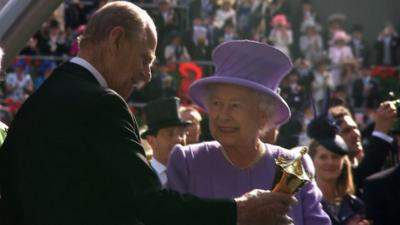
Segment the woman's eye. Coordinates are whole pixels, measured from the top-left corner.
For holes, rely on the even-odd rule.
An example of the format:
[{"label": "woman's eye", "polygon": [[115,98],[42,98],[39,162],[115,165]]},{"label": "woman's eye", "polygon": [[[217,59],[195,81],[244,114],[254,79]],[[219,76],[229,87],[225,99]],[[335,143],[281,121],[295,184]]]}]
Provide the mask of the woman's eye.
[{"label": "woman's eye", "polygon": [[221,105],[220,104],[220,102],[215,100],[213,102],[212,100],[212,105],[215,106]]},{"label": "woman's eye", "polygon": [[232,102],[231,107],[235,109],[240,108],[240,103],[233,103]]}]

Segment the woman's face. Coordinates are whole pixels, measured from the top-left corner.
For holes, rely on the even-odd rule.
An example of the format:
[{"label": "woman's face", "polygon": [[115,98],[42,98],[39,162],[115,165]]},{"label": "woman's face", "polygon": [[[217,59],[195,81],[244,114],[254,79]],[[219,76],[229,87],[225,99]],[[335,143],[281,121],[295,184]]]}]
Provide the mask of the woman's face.
[{"label": "woman's face", "polygon": [[344,160],[344,156],[339,155],[327,150],[324,146],[320,145],[316,148],[316,153],[313,159],[314,164],[316,171],[316,175],[318,179],[318,180],[333,181],[337,180],[339,177],[343,168]]},{"label": "woman's face", "polygon": [[249,89],[233,85],[219,84],[213,87],[208,101],[209,125],[212,136],[224,146],[238,146],[252,144],[258,137],[258,131],[267,123],[267,115],[259,108],[259,101],[260,97]]}]

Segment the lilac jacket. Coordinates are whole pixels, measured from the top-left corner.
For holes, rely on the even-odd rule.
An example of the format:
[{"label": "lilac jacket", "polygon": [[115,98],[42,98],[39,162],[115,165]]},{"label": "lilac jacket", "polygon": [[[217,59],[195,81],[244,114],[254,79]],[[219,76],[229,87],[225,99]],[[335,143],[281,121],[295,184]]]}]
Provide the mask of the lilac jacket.
[{"label": "lilac jacket", "polygon": [[[263,158],[252,167],[247,169],[239,169],[230,164],[225,158],[220,149],[221,145],[215,141],[211,141],[187,146],[177,145],[173,151],[167,168],[168,188],[183,193],[190,193],[200,197],[213,198],[233,198],[255,189],[271,190],[276,168],[274,159],[280,155],[283,155],[290,158],[296,157],[292,152],[275,145],[265,144],[267,151]],[[321,204],[322,194],[314,180],[306,185],[295,195],[299,202],[293,208],[289,215],[294,221],[295,225],[331,225],[329,217],[323,210]],[[314,174],[314,167],[310,157],[307,154],[304,158],[304,164],[305,168],[310,174]]]}]

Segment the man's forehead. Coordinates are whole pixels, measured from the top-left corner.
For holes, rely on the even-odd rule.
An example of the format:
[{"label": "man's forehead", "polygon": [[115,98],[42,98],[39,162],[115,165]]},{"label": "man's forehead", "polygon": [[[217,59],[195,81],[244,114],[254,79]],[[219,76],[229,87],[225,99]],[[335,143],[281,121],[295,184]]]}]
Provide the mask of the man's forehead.
[{"label": "man's forehead", "polygon": [[341,125],[343,127],[353,127],[358,128],[357,124],[356,123],[351,116],[347,115],[345,117],[344,115]]},{"label": "man's forehead", "polygon": [[167,127],[161,128],[160,127],[159,132],[171,132],[184,130],[185,127],[183,126],[170,126],[172,127]]}]

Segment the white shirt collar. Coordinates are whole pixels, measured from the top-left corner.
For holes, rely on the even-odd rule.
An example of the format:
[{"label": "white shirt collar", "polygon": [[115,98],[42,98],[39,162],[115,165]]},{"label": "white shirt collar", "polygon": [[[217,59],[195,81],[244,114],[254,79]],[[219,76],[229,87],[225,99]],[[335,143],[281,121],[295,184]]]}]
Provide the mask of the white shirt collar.
[{"label": "white shirt collar", "polygon": [[163,187],[165,187],[167,182],[167,177],[166,173],[167,167],[155,159],[153,157],[150,161],[150,163],[152,167],[156,172],[159,179]]},{"label": "white shirt collar", "polygon": [[89,62],[84,59],[80,57],[74,57],[69,61],[71,62],[79,65],[83,67],[89,71],[91,71],[90,72],[100,84],[102,87],[107,88],[108,86],[106,81],[96,68],[92,66]]},{"label": "white shirt collar", "polygon": [[151,165],[157,173],[158,174],[160,174],[166,171],[167,168],[160,162],[153,158],[150,161]]}]

